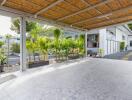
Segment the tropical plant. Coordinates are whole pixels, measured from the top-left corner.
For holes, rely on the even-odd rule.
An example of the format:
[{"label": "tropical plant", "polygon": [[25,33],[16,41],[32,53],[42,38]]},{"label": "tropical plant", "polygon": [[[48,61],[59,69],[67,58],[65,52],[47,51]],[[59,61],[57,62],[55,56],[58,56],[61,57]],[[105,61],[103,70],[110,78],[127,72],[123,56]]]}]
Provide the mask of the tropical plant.
[{"label": "tropical plant", "polygon": [[18,43],[13,43],[11,47],[12,52],[16,53],[20,53],[20,44]]},{"label": "tropical plant", "polygon": [[4,42],[0,41],[0,49],[4,44]]},{"label": "tropical plant", "polygon": [[54,45],[56,58],[57,61],[57,56],[59,55],[60,51],[60,44],[59,40],[61,33],[62,32],[58,29],[55,29],[54,32]]},{"label": "tropical plant", "polygon": [[[33,54],[34,61],[35,61],[35,57],[36,51],[40,50],[39,49],[38,44],[38,39],[40,35],[43,31],[43,30],[42,26],[41,26],[37,24],[35,28],[32,29],[29,33],[29,37],[27,39],[27,45],[26,43],[27,47],[28,51],[29,51],[29,55]],[[30,56],[29,59],[31,58]]]},{"label": "tropical plant", "polygon": [[132,30],[132,23],[131,23],[127,25],[129,26],[128,27]]},{"label": "tropical plant", "polygon": [[39,48],[41,53],[43,54],[44,58],[45,61],[48,54],[48,49],[49,43],[48,45],[49,39],[46,37],[41,37],[39,38],[38,39],[38,47],[39,45],[38,49]]},{"label": "tropical plant", "polygon": [[84,55],[85,49],[84,50],[85,37],[82,33],[79,37],[77,47],[78,45],[79,51],[79,53],[82,57]]},{"label": "tropical plant", "polygon": [[26,42],[26,47],[28,51],[29,55],[29,62],[31,59],[31,55],[33,55],[34,62],[35,60],[35,52],[37,51],[38,47],[37,41],[33,42],[28,40]]},{"label": "tropical plant", "polygon": [[[69,42],[70,44],[69,39],[62,39],[61,42],[62,53],[63,54],[61,55],[66,57],[66,60],[68,58],[70,47],[70,46]],[[64,57],[62,57],[62,58],[63,58]]]},{"label": "tropical plant", "polygon": [[[11,30],[12,30],[18,33],[19,35],[20,31],[20,20],[17,18],[18,19],[14,18],[16,19],[12,19]],[[36,28],[37,23],[35,22],[26,21],[26,32],[30,32],[32,29]]]},{"label": "tropical plant", "polygon": [[123,51],[125,47],[125,42],[120,42],[120,51]]},{"label": "tropical plant", "polygon": [[3,49],[0,49],[0,65],[3,65],[6,61],[6,57]]}]

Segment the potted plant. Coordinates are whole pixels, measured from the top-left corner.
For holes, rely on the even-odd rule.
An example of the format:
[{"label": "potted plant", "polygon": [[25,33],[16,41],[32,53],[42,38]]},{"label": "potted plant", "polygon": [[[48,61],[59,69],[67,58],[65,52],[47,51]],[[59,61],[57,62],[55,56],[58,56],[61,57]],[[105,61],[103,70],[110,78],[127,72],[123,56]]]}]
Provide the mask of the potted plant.
[{"label": "potted plant", "polygon": [[125,46],[125,42],[120,42],[120,51],[124,51]]},{"label": "potted plant", "polygon": [[3,70],[4,66],[4,65],[6,62],[6,55],[5,57],[4,53],[0,53],[0,72],[1,72],[5,71]]}]

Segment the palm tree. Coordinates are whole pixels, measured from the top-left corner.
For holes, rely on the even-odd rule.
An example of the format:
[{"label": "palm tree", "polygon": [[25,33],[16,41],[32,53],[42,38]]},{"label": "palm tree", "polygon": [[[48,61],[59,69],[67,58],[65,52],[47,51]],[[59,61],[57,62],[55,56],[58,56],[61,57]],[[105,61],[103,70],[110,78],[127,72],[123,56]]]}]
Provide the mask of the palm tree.
[{"label": "palm tree", "polygon": [[49,44],[48,46],[49,40],[47,37],[39,37],[38,39],[38,43],[40,51],[43,55],[44,57],[44,59],[45,61],[48,54],[48,48]]},{"label": "palm tree", "polygon": [[86,46],[84,46],[85,42],[85,36],[82,34],[81,34],[78,40],[78,43],[79,53],[82,57],[83,56],[85,51],[84,47]]},{"label": "palm tree", "polygon": [[54,45],[55,49],[56,61],[57,59],[57,55],[60,50],[60,46],[59,37],[60,39],[61,31],[59,29],[55,29],[54,32]]},{"label": "palm tree", "polygon": [[[20,20],[18,18],[16,19],[17,18],[13,19],[12,20],[11,28],[10,29],[18,33],[19,35],[20,31]],[[35,22],[26,21],[26,32],[30,32],[32,29],[36,28],[37,23]]]},{"label": "palm tree", "polygon": [[39,35],[43,32],[43,30],[42,26],[41,26],[37,24],[35,28],[31,30],[29,34],[30,36],[28,39],[32,44],[31,48],[32,46],[32,51],[34,59],[35,62],[35,54],[37,50],[38,48],[39,50],[38,45],[38,39]]},{"label": "palm tree", "polygon": [[4,44],[4,42],[0,41],[0,49]]}]

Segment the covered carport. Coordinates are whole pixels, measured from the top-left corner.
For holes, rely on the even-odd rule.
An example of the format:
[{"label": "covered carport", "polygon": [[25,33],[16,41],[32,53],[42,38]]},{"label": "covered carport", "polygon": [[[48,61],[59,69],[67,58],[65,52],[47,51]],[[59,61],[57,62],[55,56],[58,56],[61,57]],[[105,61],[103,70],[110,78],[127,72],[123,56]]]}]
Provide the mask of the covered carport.
[{"label": "covered carport", "polygon": [[6,15],[9,16],[20,17],[21,27],[20,26],[21,40],[21,49],[20,47],[21,54],[20,59],[21,57],[20,65],[21,63],[21,71],[26,70],[26,44],[26,33],[25,29],[26,25],[25,20],[37,20],[41,22],[47,23],[52,25],[56,25],[60,27],[73,29],[85,32],[87,34],[88,31],[94,29],[108,26],[113,25],[121,24],[132,20],[132,0],[0,0],[0,14]]}]

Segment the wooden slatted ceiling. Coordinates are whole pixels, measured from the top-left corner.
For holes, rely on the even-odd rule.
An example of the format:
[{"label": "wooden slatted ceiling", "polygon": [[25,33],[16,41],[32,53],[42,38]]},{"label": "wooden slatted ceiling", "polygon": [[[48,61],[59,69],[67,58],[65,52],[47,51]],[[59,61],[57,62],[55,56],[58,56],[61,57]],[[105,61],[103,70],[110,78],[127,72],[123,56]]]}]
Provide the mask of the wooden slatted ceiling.
[{"label": "wooden slatted ceiling", "polygon": [[[61,0],[63,1],[59,3],[50,8],[45,11],[40,13],[39,16],[40,16],[57,21],[71,25],[81,28],[90,29],[96,28],[117,23],[127,21],[132,19],[132,0]],[[45,8],[58,1],[59,0],[7,0],[4,6],[16,9],[22,11],[27,12],[32,14],[36,14],[39,11]],[[115,11],[122,9],[122,10],[126,8],[131,6],[131,10],[129,7],[128,11],[124,11],[116,12]],[[92,8],[91,7],[91,6],[96,6]],[[101,16],[103,15],[108,15],[106,16]],[[3,1],[1,0],[0,0],[1,3]],[[64,17],[67,16],[69,17]],[[91,9],[88,9],[89,8]]]}]

